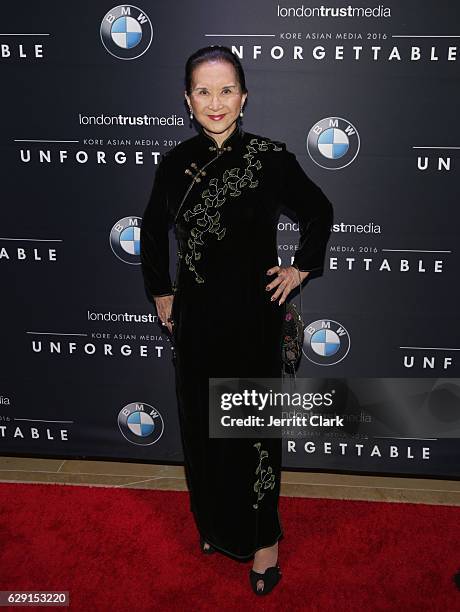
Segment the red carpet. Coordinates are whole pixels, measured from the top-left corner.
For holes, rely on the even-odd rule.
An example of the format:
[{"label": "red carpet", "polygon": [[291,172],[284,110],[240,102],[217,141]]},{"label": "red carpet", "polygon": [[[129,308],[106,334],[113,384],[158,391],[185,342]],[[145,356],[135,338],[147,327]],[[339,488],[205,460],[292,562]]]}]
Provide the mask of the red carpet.
[{"label": "red carpet", "polygon": [[289,610],[353,612],[404,611],[460,611],[460,592],[453,583],[452,576],[460,566],[460,507],[294,498],[280,498],[280,515],[286,535],[280,544],[280,562],[284,576],[275,591],[264,598],[252,594],[247,574],[252,562],[239,563],[217,553],[208,556],[201,553],[186,493],[60,485],[0,483],[0,590],[69,590],[71,600],[70,609],[88,612],[203,610]]}]

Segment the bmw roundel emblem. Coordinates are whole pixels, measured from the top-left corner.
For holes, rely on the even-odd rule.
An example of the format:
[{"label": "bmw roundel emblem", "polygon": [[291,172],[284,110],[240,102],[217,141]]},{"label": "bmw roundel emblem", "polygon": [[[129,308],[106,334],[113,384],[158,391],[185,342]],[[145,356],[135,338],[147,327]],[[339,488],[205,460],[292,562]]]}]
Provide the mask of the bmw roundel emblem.
[{"label": "bmw roundel emblem", "polygon": [[153,38],[153,26],[148,16],[142,10],[135,6],[127,4],[117,6],[109,10],[101,21],[100,34],[103,45],[110,54],[120,59],[127,60],[136,59],[145,53],[150,46]]},{"label": "bmw roundel emblem", "polygon": [[149,404],[138,402],[133,402],[123,407],[120,411],[118,417],[118,426],[123,436],[130,442],[134,444],[147,446],[156,443],[160,438],[164,431],[164,421],[159,411]]},{"label": "bmw roundel emblem", "polygon": [[306,146],[309,155],[314,162],[322,168],[335,170],[343,168],[350,164],[356,157],[359,151],[360,145],[360,138],[357,130],[350,122],[345,119],[337,117],[329,117],[321,120],[314,125],[308,133]]},{"label": "bmw roundel emblem", "polygon": [[328,319],[321,319],[308,324],[305,329],[304,335],[303,352],[307,359],[315,364],[323,366],[333,365],[343,360],[348,353],[350,348],[350,337],[348,332],[341,323]]},{"label": "bmw roundel emblem", "polygon": [[109,240],[111,249],[116,256],[124,262],[129,264],[140,265],[140,229],[142,217],[130,216],[118,220],[112,227]]}]

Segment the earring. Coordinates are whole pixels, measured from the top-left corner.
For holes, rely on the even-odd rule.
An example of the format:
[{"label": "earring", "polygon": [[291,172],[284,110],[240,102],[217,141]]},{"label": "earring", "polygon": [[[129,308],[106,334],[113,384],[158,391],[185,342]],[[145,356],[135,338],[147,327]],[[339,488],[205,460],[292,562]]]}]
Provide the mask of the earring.
[{"label": "earring", "polygon": [[193,120],[193,112],[190,106],[190,119]]},{"label": "earring", "polygon": [[241,107],[239,116],[242,117],[243,117],[243,112],[242,107]]}]

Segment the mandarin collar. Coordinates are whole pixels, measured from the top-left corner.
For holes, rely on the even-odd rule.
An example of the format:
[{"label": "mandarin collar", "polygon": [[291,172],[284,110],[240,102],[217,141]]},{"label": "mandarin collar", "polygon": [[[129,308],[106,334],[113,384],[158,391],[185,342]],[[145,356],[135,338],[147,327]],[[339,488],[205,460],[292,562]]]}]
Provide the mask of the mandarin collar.
[{"label": "mandarin collar", "polygon": [[209,150],[231,150],[243,136],[244,132],[240,124],[237,122],[236,126],[232,133],[225,139],[220,147],[218,147],[216,140],[205,132],[201,125],[199,135],[201,141],[205,144],[209,146]]}]

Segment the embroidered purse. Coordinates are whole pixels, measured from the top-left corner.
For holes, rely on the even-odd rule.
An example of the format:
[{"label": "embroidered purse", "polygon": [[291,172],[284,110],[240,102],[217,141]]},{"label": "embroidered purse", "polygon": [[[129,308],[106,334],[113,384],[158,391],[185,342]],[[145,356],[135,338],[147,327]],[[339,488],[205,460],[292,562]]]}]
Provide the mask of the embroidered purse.
[{"label": "embroidered purse", "polygon": [[300,314],[293,302],[286,303],[282,331],[282,351],[283,371],[287,371],[291,375],[295,377],[295,369],[301,357],[304,337],[304,323],[302,317],[302,292],[300,274],[298,269],[299,277]]}]

